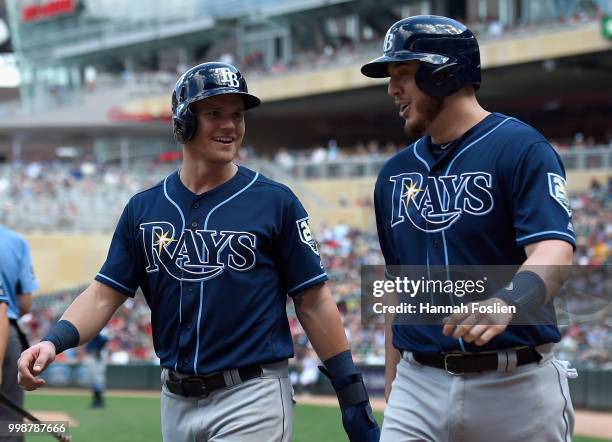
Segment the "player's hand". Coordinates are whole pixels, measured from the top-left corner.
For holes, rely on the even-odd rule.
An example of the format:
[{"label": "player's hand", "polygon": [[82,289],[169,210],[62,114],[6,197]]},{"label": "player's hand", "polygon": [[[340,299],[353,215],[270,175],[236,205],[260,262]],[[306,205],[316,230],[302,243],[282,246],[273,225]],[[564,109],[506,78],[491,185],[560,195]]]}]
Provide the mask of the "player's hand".
[{"label": "player's hand", "polygon": [[[472,305],[467,303],[468,313],[456,313],[444,319],[443,334],[446,336],[452,335],[456,339],[463,338],[464,342],[471,343],[480,346],[484,345],[491,341],[494,337],[500,334],[505,330],[512,319],[513,315],[510,313],[472,313]],[[508,306],[505,302],[498,298],[492,298],[485,301],[477,303],[482,307],[492,307],[496,305],[501,306]]]},{"label": "player's hand", "polygon": [[38,377],[54,360],[56,356],[56,352],[54,344],[48,341],[43,341],[36,344],[23,352],[18,361],[18,384],[26,390],[31,391],[44,386],[46,382],[42,378]]}]

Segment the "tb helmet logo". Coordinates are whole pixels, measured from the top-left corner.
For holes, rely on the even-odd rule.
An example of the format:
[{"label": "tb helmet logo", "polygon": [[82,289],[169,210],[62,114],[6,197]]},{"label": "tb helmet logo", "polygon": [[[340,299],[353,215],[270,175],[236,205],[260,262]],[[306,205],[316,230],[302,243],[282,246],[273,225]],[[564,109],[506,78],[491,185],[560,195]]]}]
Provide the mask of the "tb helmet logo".
[{"label": "tb helmet logo", "polygon": [[570,217],[572,213],[570,203],[567,194],[567,189],[566,180],[561,176],[557,174],[553,173],[548,173],[548,178],[549,194],[555,201],[557,201]]},{"label": "tb helmet logo", "polygon": [[297,226],[300,238],[302,242],[310,247],[313,252],[317,255],[319,255],[318,246],[310,228],[309,223],[309,218],[307,217],[296,221]]},{"label": "tb helmet logo", "polygon": [[404,173],[390,177],[389,180],[393,183],[391,228],[408,219],[417,228],[425,232],[437,232],[445,230],[460,219],[465,214],[480,216],[485,215],[493,209],[494,203],[493,196],[489,190],[492,186],[491,174],[484,172],[467,172],[459,175],[437,176],[429,176],[426,183],[420,173]]},{"label": "tb helmet logo", "polygon": [[233,72],[227,68],[218,68],[213,71],[217,79],[217,83],[227,86],[237,88],[240,86],[237,74]]},{"label": "tb helmet logo", "polygon": [[395,37],[395,33],[390,30],[389,30],[386,35],[384,40],[383,47],[383,52],[388,52],[392,50],[393,48]]}]

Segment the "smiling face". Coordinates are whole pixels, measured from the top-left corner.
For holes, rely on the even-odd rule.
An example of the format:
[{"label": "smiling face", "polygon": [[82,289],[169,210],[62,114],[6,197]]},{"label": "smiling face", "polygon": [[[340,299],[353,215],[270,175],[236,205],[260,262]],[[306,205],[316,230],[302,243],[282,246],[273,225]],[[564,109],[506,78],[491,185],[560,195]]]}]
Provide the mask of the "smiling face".
[{"label": "smiling face", "polygon": [[184,146],[209,163],[225,164],[232,161],[240,148],[245,133],[244,110],[244,102],[238,94],[221,94],[193,103],[190,107],[197,120],[197,129],[194,137]]},{"label": "smiling face", "polygon": [[389,69],[390,79],[388,87],[388,94],[392,97],[401,117],[405,120],[404,131],[409,137],[414,138],[422,136],[427,130],[430,125],[440,112],[442,108],[443,99],[429,96],[419,89],[415,80],[415,76],[419,66],[420,61],[410,61],[406,62],[396,63],[389,64],[388,71]]}]

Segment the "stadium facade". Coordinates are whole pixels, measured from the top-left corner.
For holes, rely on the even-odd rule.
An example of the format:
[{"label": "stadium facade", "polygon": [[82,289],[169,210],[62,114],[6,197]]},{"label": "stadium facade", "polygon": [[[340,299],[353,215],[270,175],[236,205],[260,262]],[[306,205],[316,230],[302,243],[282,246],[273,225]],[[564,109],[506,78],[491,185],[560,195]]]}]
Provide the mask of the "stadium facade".
[{"label": "stadium facade", "polygon": [[[549,136],[567,137],[581,131],[594,135],[600,143],[606,138],[606,116],[610,117],[611,82],[606,81],[612,64],[612,43],[602,36],[600,18],[609,11],[609,1],[509,0],[377,0],[230,0],[222,2],[207,0],[6,0],[14,48],[21,73],[20,102],[1,106],[0,154],[7,158],[43,156],[59,147],[76,146],[80,152],[92,152],[100,161],[151,155],[177,148],[169,134],[169,90],[183,69],[199,62],[217,59],[233,62],[246,72],[251,90],[263,98],[265,105],[251,115],[246,142],[261,152],[271,152],[280,147],[303,148],[325,143],[332,137],[345,147],[373,139],[403,143],[402,134],[397,131],[397,115],[382,91],[385,82],[365,78],[359,75],[359,64],[380,52],[381,39],[390,24],[402,17],[424,13],[447,15],[465,21],[479,34],[485,71],[481,98],[485,104],[532,121]],[[585,109],[594,115],[587,123],[558,124],[558,119],[572,120],[573,116],[584,115]]]}]

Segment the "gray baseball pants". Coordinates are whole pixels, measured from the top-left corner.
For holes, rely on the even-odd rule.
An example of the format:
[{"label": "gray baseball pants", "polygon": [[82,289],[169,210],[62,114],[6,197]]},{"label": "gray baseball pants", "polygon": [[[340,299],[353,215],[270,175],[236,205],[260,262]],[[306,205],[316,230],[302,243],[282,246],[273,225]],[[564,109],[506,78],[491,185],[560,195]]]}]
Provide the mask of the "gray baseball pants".
[{"label": "gray baseball pants", "polygon": [[452,375],[443,370],[419,364],[407,351],[397,367],[397,373],[385,413],[380,442],[410,442],[414,441],[449,442],[548,442],[571,441],[574,427],[574,412],[569,393],[567,377],[575,377],[575,370],[568,369],[566,363],[556,360],[550,350],[539,363],[527,364],[504,372],[496,371],[458,375]]},{"label": "gray baseball pants", "polygon": [[169,392],[165,385],[168,375],[168,369],[162,369],[161,417],[163,438],[164,442],[275,442],[291,441],[293,418],[293,391],[288,376],[288,362],[284,361],[276,364],[262,365],[263,375],[259,378],[251,379],[239,384],[212,392],[208,397],[202,399],[185,397]]}]

